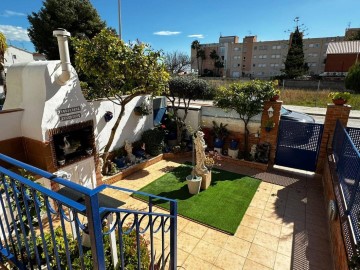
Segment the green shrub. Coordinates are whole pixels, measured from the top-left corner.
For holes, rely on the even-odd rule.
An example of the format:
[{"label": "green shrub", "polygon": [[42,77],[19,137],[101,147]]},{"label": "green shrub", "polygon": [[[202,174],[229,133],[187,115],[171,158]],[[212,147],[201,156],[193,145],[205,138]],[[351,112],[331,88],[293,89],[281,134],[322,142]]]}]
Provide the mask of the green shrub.
[{"label": "green shrub", "polygon": [[143,132],[142,136],[142,140],[145,144],[145,148],[146,152],[153,156],[156,156],[162,153],[162,151],[164,144],[164,139],[165,135],[164,131],[154,128],[156,129],[151,129],[144,132]]},{"label": "green shrub", "polygon": [[[130,270],[136,269],[138,261],[137,256],[137,251],[136,232],[134,230],[128,235],[123,234],[124,256],[125,269]],[[59,256],[60,266],[61,269],[69,269],[67,265],[67,261],[65,241],[63,235],[62,228],[59,227],[54,230],[57,250]],[[72,235],[67,234],[68,248],[73,270],[81,269],[81,261],[78,246],[78,241],[72,239]],[[144,237],[140,236],[140,247],[141,269],[148,269],[150,262],[150,257],[148,249],[148,244]],[[51,234],[47,232],[48,233],[44,233],[44,237],[47,247],[50,262],[50,266],[56,268],[57,266],[54,248],[54,244],[52,240]],[[108,235],[103,236],[105,259],[105,269],[114,269],[114,268],[111,256],[110,241],[110,236]],[[84,261],[84,265],[85,269],[93,269],[93,260],[92,258],[91,249],[87,247],[83,247]],[[41,237],[39,235],[36,239],[36,243],[39,251],[42,264],[46,264],[45,254],[42,247],[43,246]],[[32,262],[35,266],[36,262],[32,241],[28,238],[28,242],[30,245],[30,250],[34,257],[26,258],[27,261]],[[118,251],[118,256],[120,260],[120,251],[119,240],[116,239]],[[120,262],[115,269],[120,269]],[[123,228],[124,232],[129,228]],[[23,250],[25,256],[26,256],[25,250]]]},{"label": "green shrub", "polygon": [[350,68],[347,75],[345,79],[345,85],[347,89],[355,91],[356,93],[360,93],[360,62],[357,62]]}]

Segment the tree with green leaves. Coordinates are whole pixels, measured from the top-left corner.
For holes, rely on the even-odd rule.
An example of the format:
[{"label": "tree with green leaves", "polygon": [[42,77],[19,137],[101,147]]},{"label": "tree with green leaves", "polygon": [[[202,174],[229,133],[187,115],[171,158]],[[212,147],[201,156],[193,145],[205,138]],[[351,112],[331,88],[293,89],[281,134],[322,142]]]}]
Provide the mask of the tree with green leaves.
[{"label": "tree with green leaves", "polygon": [[264,81],[256,80],[246,82],[230,84],[228,87],[221,87],[218,92],[215,98],[215,105],[223,109],[228,110],[233,110],[238,113],[240,118],[244,124],[244,135],[245,133],[244,148],[245,158],[249,157],[248,145],[249,137],[250,131],[249,133],[248,125],[251,118],[258,114],[262,112],[263,108],[263,102],[270,99],[275,93],[275,86],[273,82]]},{"label": "tree with green leaves", "polygon": [[[177,128],[178,140],[180,143],[181,137],[179,136],[182,132],[182,131],[186,126],[185,121],[187,117],[191,101],[195,101],[196,99],[200,99],[207,95],[210,90],[209,84],[204,80],[189,76],[178,76],[170,79],[169,84],[169,90],[166,95],[167,99],[171,102],[171,106],[173,113],[175,117]],[[180,106],[184,109],[184,114],[182,118],[178,114],[178,110]]]},{"label": "tree with green leaves", "polygon": [[291,34],[290,39],[290,43],[288,53],[285,62],[285,69],[282,70],[288,78],[295,78],[306,74],[308,70],[308,66],[305,62],[303,47],[303,39],[302,34],[299,30],[299,27],[296,27],[295,31]]},{"label": "tree with green leaves", "polygon": [[360,62],[356,62],[353,66],[351,66],[345,79],[345,85],[347,89],[355,91],[356,93],[360,93]]},{"label": "tree with green leaves", "polygon": [[5,64],[5,57],[4,59],[5,52],[7,48],[7,44],[5,35],[4,34],[0,32],[0,85],[4,85],[4,89],[6,94],[5,76],[4,70]]},{"label": "tree with green leaves", "polygon": [[[107,25],[101,19],[89,0],[45,0],[42,7],[38,13],[32,12],[32,14],[28,16],[30,27],[28,30],[29,36],[37,51],[46,55],[47,59],[51,60],[55,60],[59,59],[59,54],[57,41],[53,36],[53,31],[59,28],[63,28],[70,32],[73,37],[86,37],[91,39],[103,29]],[[74,51],[70,41],[70,51],[71,59],[73,59]]]},{"label": "tree with green leaves", "polygon": [[91,79],[92,87],[88,90],[93,98],[98,98],[105,97],[121,108],[120,113],[114,124],[108,141],[105,147],[103,157],[105,165],[106,163],[110,148],[114,140],[116,131],[125,112],[125,106],[135,97],[148,94],[157,95],[164,93],[166,91],[169,75],[162,61],[160,52],[152,50],[148,45],[142,43],[126,44],[121,40],[111,31],[104,29],[92,39],[74,39],[74,43],[76,51],[75,60],[78,69]]},{"label": "tree with green leaves", "polygon": [[[201,46],[199,41],[198,40],[194,40],[191,45],[191,49],[195,50],[195,54],[197,61],[198,75],[201,76],[202,74],[202,68],[203,60],[207,59],[206,58],[205,51]],[[201,62],[200,60],[201,58]]]}]

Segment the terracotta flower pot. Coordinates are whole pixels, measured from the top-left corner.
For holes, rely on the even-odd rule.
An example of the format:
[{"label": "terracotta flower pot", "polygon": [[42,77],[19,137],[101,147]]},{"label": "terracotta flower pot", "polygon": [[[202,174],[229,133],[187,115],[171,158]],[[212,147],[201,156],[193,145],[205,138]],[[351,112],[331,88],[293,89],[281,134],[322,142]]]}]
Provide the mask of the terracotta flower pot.
[{"label": "terracotta flower pot", "polygon": [[341,99],[332,99],[333,103],[336,105],[343,105],[347,103],[347,100]]},{"label": "terracotta flower pot", "polygon": [[272,101],[273,102],[278,100],[280,96],[279,95],[275,95],[269,99],[271,100],[269,101]]}]

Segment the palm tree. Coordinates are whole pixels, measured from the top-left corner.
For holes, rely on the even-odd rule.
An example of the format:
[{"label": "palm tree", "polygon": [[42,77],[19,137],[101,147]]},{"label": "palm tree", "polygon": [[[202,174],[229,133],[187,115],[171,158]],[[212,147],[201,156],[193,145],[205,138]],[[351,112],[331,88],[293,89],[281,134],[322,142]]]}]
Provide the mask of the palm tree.
[{"label": "palm tree", "polygon": [[5,75],[4,70],[5,61],[4,56],[4,55],[7,48],[6,38],[4,34],[0,32],[0,85],[4,85],[4,90],[6,95]]},{"label": "palm tree", "polygon": [[219,56],[216,51],[215,49],[211,51],[210,54],[210,58],[215,62],[213,63],[215,68],[216,68],[216,62],[218,61],[219,57]]},{"label": "palm tree", "polygon": [[191,49],[195,50],[196,51],[197,67],[199,71],[199,52],[198,54],[200,47],[200,42],[198,40],[194,40],[191,45]]}]

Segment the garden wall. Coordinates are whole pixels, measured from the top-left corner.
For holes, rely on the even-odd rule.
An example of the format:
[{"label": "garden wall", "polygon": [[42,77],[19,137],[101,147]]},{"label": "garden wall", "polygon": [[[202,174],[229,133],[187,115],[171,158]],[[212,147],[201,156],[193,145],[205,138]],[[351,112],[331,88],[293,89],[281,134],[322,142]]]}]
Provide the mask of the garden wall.
[{"label": "garden wall", "polygon": [[[134,110],[135,107],[140,105],[147,97],[143,96],[136,97],[125,106],[125,112],[115,135],[114,141],[109,151],[111,151],[123,146],[126,139],[132,142],[140,140],[142,133],[146,130],[153,128],[153,115],[152,113],[146,116],[141,116],[135,115]],[[99,100],[90,102],[88,103],[95,113],[95,131],[97,150],[102,153],[107,143],[113,126],[120,113],[121,107],[106,99]],[[105,121],[104,116],[107,110],[113,113],[113,118],[108,122]]]}]

